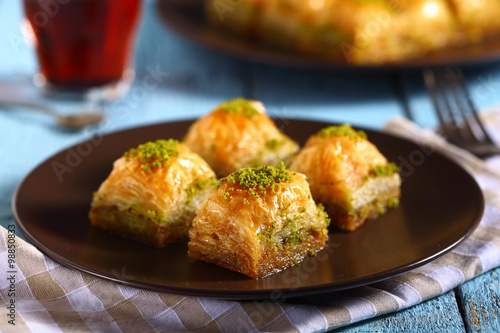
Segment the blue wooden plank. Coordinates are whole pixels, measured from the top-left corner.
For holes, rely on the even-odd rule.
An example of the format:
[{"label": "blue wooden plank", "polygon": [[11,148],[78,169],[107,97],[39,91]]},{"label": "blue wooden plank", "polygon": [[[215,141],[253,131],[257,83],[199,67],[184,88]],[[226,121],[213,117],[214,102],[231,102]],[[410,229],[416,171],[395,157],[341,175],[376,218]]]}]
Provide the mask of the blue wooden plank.
[{"label": "blue wooden plank", "polygon": [[406,332],[404,333],[439,332],[465,332],[464,324],[461,318],[458,305],[453,290],[445,294],[404,310],[365,321],[332,331],[332,332],[353,333],[382,332],[395,333]]},{"label": "blue wooden plank", "polygon": [[21,29],[23,20],[19,19],[23,16],[22,1],[2,1],[0,4],[0,11],[1,15],[0,24],[0,44],[2,52],[0,52],[0,77],[4,77],[7,75],[16,75],[22,73],[34,73],[37,67],[35,60],[35,56],[33,48],[27,42],[27,40]]},{"label": "blue wooden plank", "polygon": [[371,128],[379,128],[392,117],[403,114],[401,107],[395,98],[390,76],[386,74],[365,74],[333,71],[307,70],[289,67],[273,67],[262,65],[250,65],[255,81],[255,98],[263,101],[267,106],[270,113],[287,114],[293,117],[307,118],[341,123],[346,122],[359,126]]},{"label": "blue wooden plank", "polygon": [[[496,106],[500,105],[500,65],[496,64],[486,67],[471,66],[464,69],[470,95],[473,102],[479,110],[486,110]],[[408,104],[414,120],[419,125],[425,127],[434,127],[438,126],[438,119],[433,110],[433,105],[423,81],[421,73],[419,71],[406,73],[403,80],[404,89],[408,98]]]},{"label": "blue wooden plank", "polygon": [[487,109],[500,104],[500,64],[496,63],[489,66],[475,67],[465,70],[465,74],[472,100],[477,107],[482,110]]},{"label": "blue wooden plank", "polygon": [[[196,117],[207,112],[222,100],[242,95],[263,100],[271,114],[276,116],[305,117],[340,122],[347,121],[357,125],[379,128],[390,117],[402,114],[402,108],[394,98],[389,77],[365,77],[361,74],[346,75],[332,72],[324,73],[251,64],[206,50],[181,39],[166,29],[156,18],[154,8],[156,1],[148,0],[146,4],[138,45],[137,60],[138,77],[130,95],[113,105],[107,113],[109,122],[102,129],[108,131],[155,122]],[[465,284],[460,289],[462,302],[457,305],[452,292],[403,311],[366,321],[337,331],[346,332],[380,332],[465,331],[458,309],[461,304],[467,317],[467,327],[469,331],[500,331],[498,324],[499,289],[498,271],[494,271]],[[87,137],[89,133],[59,133],[49,126],[39,126],[47,120],[27,121],[29,116],[0,113],[0,156],[5,156],[12,151],[2,152],[2,147],[16,147],[16,159],[7,159],[0,170],[2,185],[0,189],[0,221],[13,221],[10,209],[10,199],[17,183],[36,164],[54,152]],[[5,38],[19,33],[18,24],[20,13],[18,9],[3,17],[8,19],[0,21],[0,29],[7,32],[0,41],[2,52],[0,56],[0,74],[22,71],[28,74],[34,69],[33,57],[27,46],[16,50],[12,41]],[[480,107],[488,107],[500,102],[500,67],[485,71],[468,71],[467,76],[472,85],[473,96]],[[405,74],[404,86],[417,120],[421,125],[431,125],[435,123],[431,110],[431,105],[418,73]],[[154,89],[147,88],[142,80],[155,69],[166,74]],[[28,146],[30,142],[43,142],[44,149],[34,150]],[[22,121],[24,133],[15,133],[9,128],[19,128]],[[0,13],[5,6],[9,2],[0,2]],[[2,138],[2,133],[10,133],[7,138]],[[20,3],[13,5],[8,5],[19,9]]]},{"label": "blue wooden plank", "polygon": [[[156,11],[156,1],[144,1],[144,10],[137,43],[136,62],[137,77],[129,95],[119,102],[118,108],[132,113],[141,112],[140,120],[132,116],[129,122],[121,124],[122,128],[154,122],[167,121],[190,118],[195,118],[207,113],[222,101],[244,95],[247,86],[242,74],[243,69],[242,62],[238,59],[217,54],[183,39],[170,30],[161,22]],[[160,81],[152,87],[148,84],[155,71],[160,73]]]},{"label": "blue wooden plank", "polygon": [[465,283],[458,288],[458,292],[465,316],[466,320],[465,324],[468,332],[500,332],[500,268],[497,268]]},{"label": "blue wooden plank", "polygon": [[220,101],[240,96],[257,99],[264,102],[270,114],[275,117],[309,118],[335,122],[347,122],[360,126],[378,128],[395,115],[401,115],[401,107],[395,98],[390,76],[385,73],[360,73],[301,69],[292,67],[277,67],[245,61],[229,55],[219,53],[194,44],[181,38],[167,28],[158,18],[154,8],[156,1],[146,1],[146,8],[143,19],[136,57],[138,75],[148,75],[147,67],[158,67],[163,71],[168,72],[168,76],[155,93],[155,103],[144,102],[150,112],[157,109],[160,104],[165,110],[164,114],[169,114],[176,118],[174,114],[178,101],[185,102],[186,95],[197,96],[190,101],[190,110],[184,111],[191,116],[206,112],[206,108]]}]

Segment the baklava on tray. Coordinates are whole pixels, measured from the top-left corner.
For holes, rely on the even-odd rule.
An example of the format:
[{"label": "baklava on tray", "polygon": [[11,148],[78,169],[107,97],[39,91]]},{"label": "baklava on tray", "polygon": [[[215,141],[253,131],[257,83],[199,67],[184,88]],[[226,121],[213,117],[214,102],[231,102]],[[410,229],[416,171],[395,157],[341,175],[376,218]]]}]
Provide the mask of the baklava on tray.
[{"label": "baklava on tray", "polygon": [[365,132],[353,129],[349,124],[338,126],[332,126],[323,129],[309,138],[305,145],[297,155],[291,165],[289,169],[305,174],[309,183],[313,197],[316,201],[323,204],[331,220],[331,224],[342,230],[351,231],[359,227],[367,220],[382,214],[388,209],[397,206],[399,202],[401,181],[398,167],[393,163],[389,162],[367,138]]},{"label": "baklava on tray", "polygon": [[263,104],[257,101],[240,98],[221,103],[216,109],[196,121],[190,128],[184,140],[187,146],[206,160],[218,176],[225,176],[232,172],[242,168],[269,165],[277,166],[282,160],[286,165],[290,162],[292,157],[299,149],[298,144],[292,140],[278,129],[272,119],[267,115]]},{"label": "baklava on tray", "polygon": [[214,172],[202,158],[178,141],[171,139],[145,143],[129,150],[120,158],[115,161],[111,173],[94,194],[89,217],[93,225],[157,247],[163,247],[176,239],[186,236],[195,214],[195,209],[199,204],[212,190],[216,182]]},{"label": "baklava on tray", "polygon": [[500,1],[496,0],[449,0],[452,10],[458,21],[457,27],[458,31],[458,37],[463,44],[480,42],[486,38],[494,36],[499,36],[500,32]]},{"label": "baklava on tray", "polygon": [[278,167],[269,166],[241,169],[220,180],[217,189],[205,199],[197,209],[197,215],[192,224],[192,228],[189,233],[188,255],[241,273],[253,278],[264,277],[299,263],[306,257],[314,254],[325,246],[328,236],[327,228],[329,220],[321,205],[317,206],[313,200],[305,176],[296,172],[289,172],[282,162]]},{"label": "baklava on tray", "polygon": [[385,0],[370,1],[350,0],[247,0],[238,2],[238,6],[231,6],[227,1],[209,0],[206,4],[206,14],[209,25],[219,31],[266,44],[286,51],[356,64],[366,64],[373,65],[399,62],[419,57],[437,51],[479,42],[498,35],[500,31],[500,2],[496,0]]}]

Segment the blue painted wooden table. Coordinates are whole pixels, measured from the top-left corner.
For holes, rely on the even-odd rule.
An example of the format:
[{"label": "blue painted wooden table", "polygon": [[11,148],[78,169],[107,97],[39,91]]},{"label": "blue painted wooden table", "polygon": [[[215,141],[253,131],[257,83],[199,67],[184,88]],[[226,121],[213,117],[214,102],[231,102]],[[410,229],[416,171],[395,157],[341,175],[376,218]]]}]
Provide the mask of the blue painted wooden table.
[{"label": "blue painted wooden table", "polygon": [[[136,55],[137,79],[126,97],[106,107],[107,122],[102,127],[107,132],[148,124],[200,116],[222,101],[240,96],[262,100],[273,117],[281,117],[324,120],[334,122],[349,122],[357,126],[378,129],[392,117],[399,115],[409,117],[421,126],[435,126],[436,122],[430,101],[418,71],[393,73],[353,73],[278,67],[247,62],[203,48],[179,37],[164,26],[158,18],[155,1],[146,1],[141,24]],[[410,332],[429,331],[452,332],[500,332],[500,269],[496,269],[467,282],[448,293],[408,309],[352,325],[338,330],[344,332]],[[0,108],[0,220],[3,226],[13,222],[11,200],[16,186],[29,171],[49,156],[89,137],[88,131],[66,132],[57,130],[51,118],[23,111],[12,112]],[[17,88],[17,83],[27,81],[37,68],[33,52],[21,31],[22,13],[20,1],[0,1],[0,94],[21,95],[27,92]],[[500,62],[486,66],[467,68],[466,74],[474,102],[483,109],[500,104]],[[144,78],[153,75],[157,84],[145,84]]]}]

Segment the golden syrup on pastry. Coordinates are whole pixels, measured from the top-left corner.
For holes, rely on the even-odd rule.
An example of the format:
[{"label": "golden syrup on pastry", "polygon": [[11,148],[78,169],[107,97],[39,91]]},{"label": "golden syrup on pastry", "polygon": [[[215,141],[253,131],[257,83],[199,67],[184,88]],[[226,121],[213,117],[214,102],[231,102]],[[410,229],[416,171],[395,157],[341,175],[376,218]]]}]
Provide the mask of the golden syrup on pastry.
[{"label": "golden syrup on pastry", "polygon": [[369,142],[365,132],[354,130],[348,123],[340,126],[332,126],[322,129],[308,139],[304,147],[294,160],[290,169],[306,175],[308,179],[314,199],[318,202],[323,203],[335,226],[343,230],[354,230],[367,220],[382,214],[389,208],[397,207],[400,194],[400,186],[399,169],[396,164],[388,162],[373,143]]},{"label": "golden syrup on pastry", "polygon": [[216,190],[205,199],[198,208],[190,233],[189,255],[247,275],[254,278],[267,276],[300,262],[306,257],[315,253],[325,246],[328,235],[327,226],[329,222],[327,214],[314,203],[305,175],[295,172],[290,172],[282,162],[277,168],[269,166],[241,169],[220,180]]},{"label": "golden syrup on pastry", "polygon": [[281,160],[288,165],[300,146],[278,129],[273,121],[266,113],[264,105],[259,101],[237,98],[221,103],[211,112],[193,123],[190,127],[184,141],[187,146],[206,160],[219,177],[225,176],[237,170],[244,168],[268,165],[277,166]]}]

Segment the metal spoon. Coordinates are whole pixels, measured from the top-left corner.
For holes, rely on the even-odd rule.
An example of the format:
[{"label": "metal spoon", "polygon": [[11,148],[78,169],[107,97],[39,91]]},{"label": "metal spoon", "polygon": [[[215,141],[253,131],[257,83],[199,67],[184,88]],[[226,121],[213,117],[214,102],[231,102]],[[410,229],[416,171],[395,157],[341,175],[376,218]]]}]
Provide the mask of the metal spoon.
[{"label": "metal spoon", "polygon": [[58,113],[57,111],[45,105],[23,101],[11,100],[0,100],[0,107],[4,106],[10,108],[14,107],[46,114],[55,118],[59,126],[69,130],[79,130],[85,127],[99,123],[104,119],[104,116],[100,113],[90,110],[81,110],[67,115]]}]

